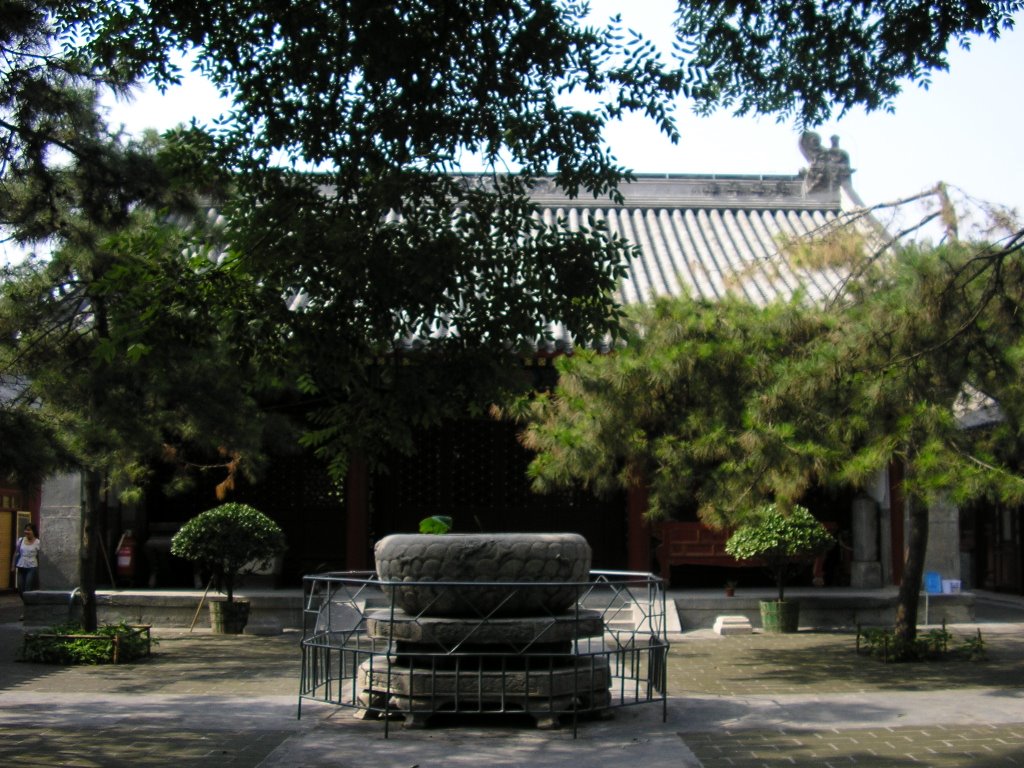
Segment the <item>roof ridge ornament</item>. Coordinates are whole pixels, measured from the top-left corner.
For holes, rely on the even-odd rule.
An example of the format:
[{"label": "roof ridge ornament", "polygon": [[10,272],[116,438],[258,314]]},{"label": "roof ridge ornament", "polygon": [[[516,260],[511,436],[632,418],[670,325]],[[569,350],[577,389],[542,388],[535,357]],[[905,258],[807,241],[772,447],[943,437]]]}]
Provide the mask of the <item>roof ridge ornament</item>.
[{"label": "roof ridge ornament", "polygon": [[853,172],[848,153],[839,147],[839,138],[836,134],[831,137],[831,147],[825,148],[818,132],[804,131],[801,135],[799,143],[800,150],[809,163],[809,167],[802,170],[804,196],[822,192],[837,193],[842,185],[849,181]]}]

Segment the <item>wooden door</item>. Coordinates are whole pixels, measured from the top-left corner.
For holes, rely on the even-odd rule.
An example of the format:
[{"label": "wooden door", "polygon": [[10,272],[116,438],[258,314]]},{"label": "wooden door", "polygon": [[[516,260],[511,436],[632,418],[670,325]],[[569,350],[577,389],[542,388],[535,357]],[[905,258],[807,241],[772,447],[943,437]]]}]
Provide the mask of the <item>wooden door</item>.
[{"label": "wooden door", "polygon": [[1022,586],[1021,578],[1020,535],[1019,515],[1016,509],[1005,507],[995,510],[993,540],[990,544],[991,552],[994,587],[1000,591],[1020,593]]},{"label": "wooden door", "polygon": [[9,510],[0,510],[0,590],[12,589],[14,585],[11,568],[15,539],[15,523],[14,512]]},{"label": "wooden door", "polygon": [[518,443],[514,425],[489,419],[452,422],[417,434],[417,451],[413,456],[392,455],[387,462],[387,469],[371,477],[370,507],[372,511],[369,533],[373,542],[390,533],[416,533],[420,519],[433,515],[453,516],[456,532],[574,532],[585,536],[593,549],[593,568],[621,569],[626,566],[626,510],[624,493],[601,500],[581,491],[544,495],[532,493],[526,471],[531,455]]}]

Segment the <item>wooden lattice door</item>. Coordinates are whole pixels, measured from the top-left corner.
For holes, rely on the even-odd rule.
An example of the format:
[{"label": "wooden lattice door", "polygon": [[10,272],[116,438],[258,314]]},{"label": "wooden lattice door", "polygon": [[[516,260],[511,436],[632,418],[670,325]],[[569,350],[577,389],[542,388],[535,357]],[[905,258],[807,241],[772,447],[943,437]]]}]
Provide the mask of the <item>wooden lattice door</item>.
[{"label": "wooden lattice door", "polygon": [[455,422],[419,433],[414,456],[390,456],[386,469],[375,474],[372,484],[371,537],[375,540],[390,533],[416,531],[420,520],[433,514],[453,516],[457,531],[470,532],[544,532],[563,531],[580,533],[588,539],[594,552],[594,567],[621,568],[625,563],[625,501],[621,495],[601,500],[582,492],[542,495],[531,492],[526,471],[531,456],[517,441],[514,425],[485,419]]}]

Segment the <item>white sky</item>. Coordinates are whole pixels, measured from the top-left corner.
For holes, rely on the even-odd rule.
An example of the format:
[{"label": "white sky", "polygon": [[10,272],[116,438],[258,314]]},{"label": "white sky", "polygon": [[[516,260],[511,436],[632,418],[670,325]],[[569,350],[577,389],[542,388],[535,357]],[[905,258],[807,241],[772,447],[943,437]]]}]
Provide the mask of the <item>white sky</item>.
[{"label": "white sky", "polygon": [[[978,198],[1014,207],[1024,215],[1024,142],[1019,136],[1024,120],[1024,101],[1020,97],[1024,67],[1024,14],[1015,29],[994,43],[983,37],[975,40],[969,53],[958,49],[951,54],[949,73],[935,73],[930,90],[908,85],[896,102],[894,114],[857,112],[818,128],[825,141],[835,133],[852,159],[854,189],[868,205],[906,197],[943,180]],[[611,126],[607,136],[613,152],[623,165],[642,173],[794,174],[805,164],[796,144],[798,135],[792,124],[780,124],[770,117],[739,119],[723,113],[709,118],[695,118],[683,101],[678,114],[683,140],[673,146],[649,123],[639,118]],[[140,93],[132,102],[111,105],[110,123],[121,124],[132,133],[148,128],[166,129],[195,117],[202,123],[218,115],[222,107],[213,88],[196,77],[189,77],[185,85],[163,95],[151,88]],[[670,51],[672,11],[676,0],[644,0],[623,12],[620,0],[593,0],[594,18],[601,20],[621,11],[625,22]]]}]

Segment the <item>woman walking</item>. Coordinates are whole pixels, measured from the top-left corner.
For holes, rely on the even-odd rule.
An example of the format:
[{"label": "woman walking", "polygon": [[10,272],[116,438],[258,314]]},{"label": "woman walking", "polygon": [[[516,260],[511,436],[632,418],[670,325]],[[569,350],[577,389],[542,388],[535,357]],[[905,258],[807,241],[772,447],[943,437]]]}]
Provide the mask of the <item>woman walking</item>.
[{"label": "woman walking", "polygon": [[38,559],[41,546],[40,541],[32,524],[26,524],[23,530],[23,536],[17,540],[14,561],[12,565],[12,570],[17,569],[19,590],[22,594],[27,591],[33,591],[39,589],[38,568]]}]

